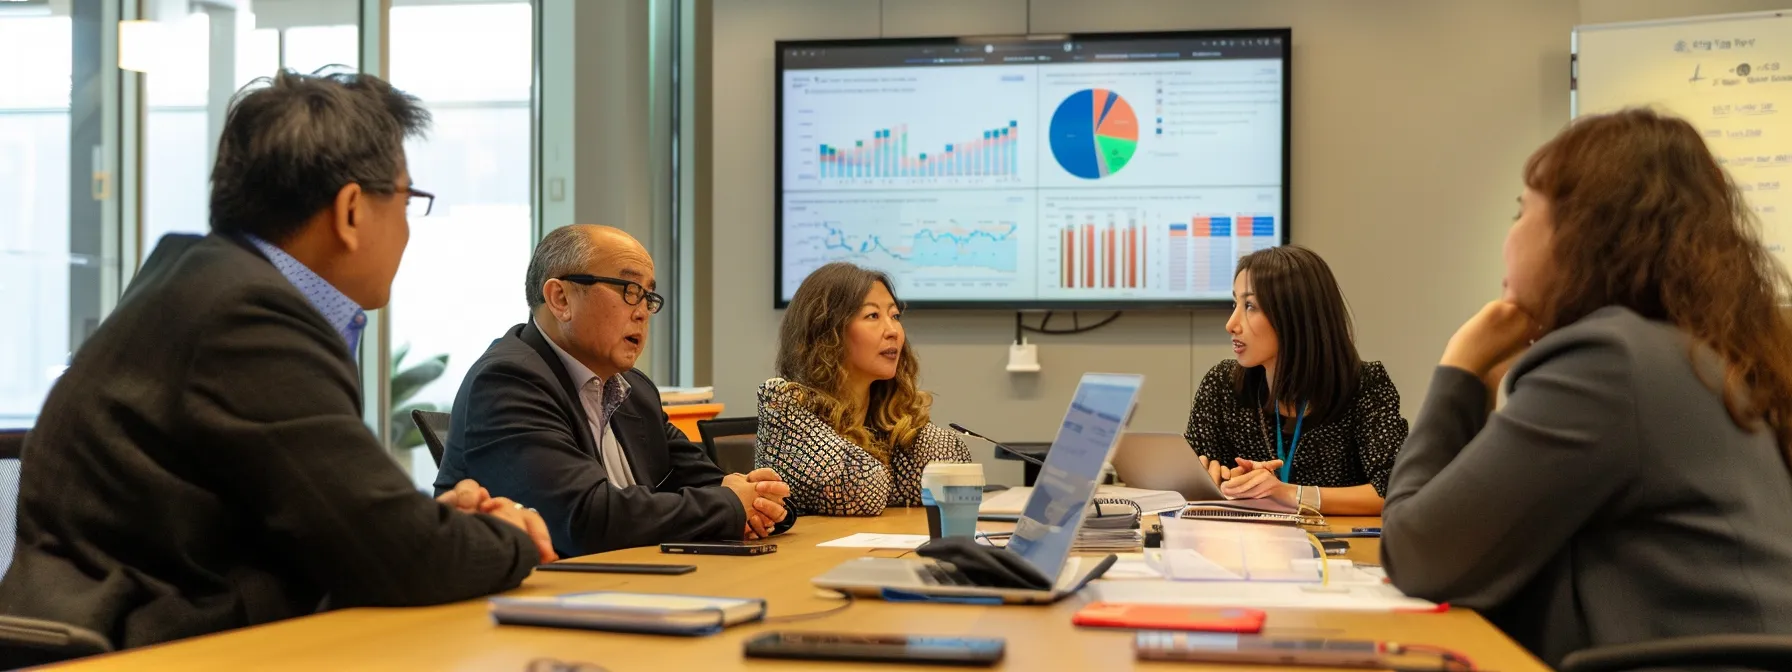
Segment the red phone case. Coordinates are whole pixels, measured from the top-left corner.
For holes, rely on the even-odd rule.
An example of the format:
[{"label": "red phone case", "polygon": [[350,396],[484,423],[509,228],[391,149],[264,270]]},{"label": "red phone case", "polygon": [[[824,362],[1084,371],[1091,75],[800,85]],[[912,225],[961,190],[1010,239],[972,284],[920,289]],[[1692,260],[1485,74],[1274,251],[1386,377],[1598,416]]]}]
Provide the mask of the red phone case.
[{"label": "red phone case", "polygon": [[1257,633],[1261,631],[1266,619],[1266,612],[1257,609],[1201,607],[1175,605],[1131,604],[1095,602],[1085,606],[1073,616],[1073,624],[1080,626],[1161,630],[1178,630],[1237,633]]}]

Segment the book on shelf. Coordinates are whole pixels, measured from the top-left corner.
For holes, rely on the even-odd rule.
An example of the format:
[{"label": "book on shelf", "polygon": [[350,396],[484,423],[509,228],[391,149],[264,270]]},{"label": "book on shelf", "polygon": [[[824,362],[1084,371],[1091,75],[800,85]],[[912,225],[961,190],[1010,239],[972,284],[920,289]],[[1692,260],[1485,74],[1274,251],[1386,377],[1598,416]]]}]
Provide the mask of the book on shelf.
[{"label": "book on shelf", "polygon": [[714,399],[714,389],[711,385],[701,387],[660,387],[661,405],[675,405],[711,403]]}]

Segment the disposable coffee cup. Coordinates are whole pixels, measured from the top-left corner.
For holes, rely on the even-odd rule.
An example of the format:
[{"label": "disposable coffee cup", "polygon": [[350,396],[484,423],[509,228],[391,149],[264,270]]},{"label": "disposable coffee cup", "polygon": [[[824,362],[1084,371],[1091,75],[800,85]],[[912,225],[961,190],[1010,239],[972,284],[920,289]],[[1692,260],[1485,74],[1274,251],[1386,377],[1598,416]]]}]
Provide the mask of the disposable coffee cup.
[{"label": "disposable coffee cup", "polygon": [[982,465],[977,463],[932,462],[924,468],[922,476],[922,502],[927,511],[930,538],[955,537],[974,538],[979,508],[981,504],[985,482]]}]

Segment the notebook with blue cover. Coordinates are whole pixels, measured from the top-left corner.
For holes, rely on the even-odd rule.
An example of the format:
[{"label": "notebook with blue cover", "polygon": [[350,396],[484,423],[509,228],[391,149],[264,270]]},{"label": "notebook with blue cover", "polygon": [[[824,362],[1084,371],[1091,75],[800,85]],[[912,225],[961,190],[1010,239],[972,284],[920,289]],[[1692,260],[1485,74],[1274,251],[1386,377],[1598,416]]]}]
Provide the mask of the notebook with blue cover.
[{"label": "notebook with blue cover", "polygon": [[732,598],[602,591],[539,597],[497,597],[490,600],[492,618],[499,624],[572,628],[627,632],[697,636],[716,633],[729,626],[763,619],[766,609],[765,600],[755,598]]}]

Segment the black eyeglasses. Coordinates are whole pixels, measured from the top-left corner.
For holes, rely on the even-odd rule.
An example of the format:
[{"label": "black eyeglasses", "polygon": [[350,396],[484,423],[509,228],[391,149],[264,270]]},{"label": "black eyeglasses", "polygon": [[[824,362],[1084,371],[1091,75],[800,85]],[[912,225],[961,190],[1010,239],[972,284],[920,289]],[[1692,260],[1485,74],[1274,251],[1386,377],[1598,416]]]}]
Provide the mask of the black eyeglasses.
[{"label": "black eyeglasses", "polygon": [[436,198],[434,194],[413,188],[405,190],[407,214],[408,217],[427,217],[433,209],[433,202]]},{"label": "black eyeglasses", "polygon": [[598,284],[614,285],[621,288],[622,295],[628,305],[639,305],[645,299],[649,314],[657,314],[663,306],[664,298],[659,294],[649,291],[641,284],[625,279],[584,274],[574,274],[559,277],[555,279],[587,286]]}]

